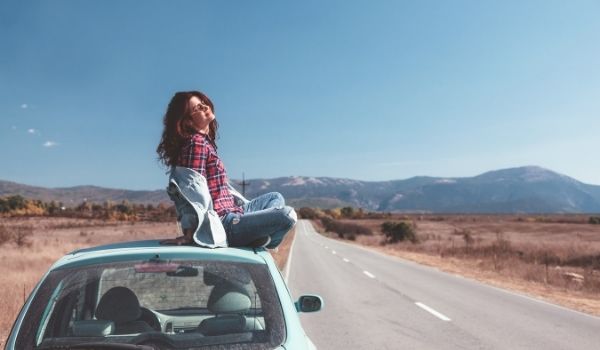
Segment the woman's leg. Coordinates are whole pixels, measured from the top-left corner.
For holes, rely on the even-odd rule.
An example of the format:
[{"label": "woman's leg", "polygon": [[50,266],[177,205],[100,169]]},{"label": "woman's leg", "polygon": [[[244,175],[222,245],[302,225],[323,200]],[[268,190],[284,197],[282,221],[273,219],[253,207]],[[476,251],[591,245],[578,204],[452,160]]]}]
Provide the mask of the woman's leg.
[{"label": "woman's leg", "polygon": [[291,207],[286,206],[282,207],[274,207],[266,209],[238,214],[230,213],[224,218],[223,223],[228,236],[229,246],[247,246],[258,239],[268,236],[272,238],[267,248],[274,248],[281,243],[281,241],[287,232],[292,228],[296,221],[295,213]]},{"label": "woman's leg", "polygon": [[281,209],[283,213],[287,216],[286,220],[288,224],[282,226],[282,229],[276,230],[270,234],[271,240],[267,246],[267,248],[272,249],[276,247],[280,244],[284,237],[295,224],[297,220],[296,214],[293,208],[286,206],[284,197],[279,192],[270,192],[257,197],[248,203],[244,207],[245,212],[250,212],[262,210],[270,208],[276,208]]},{"label": "woman's leg", "polygon": [[280,193],[276,192],[270,192],[257,197],[253,199],[247,203],[243,206],[244,213],[253,212],[270,208],[281,208],[285,206],[285,201],[283,197]]},{"label": "woman's leg", "polygon": [[296,213],[292,207],[285,206],[282,211],[286,215],[288,225],[284,225],[282,229],[276,231],[270,235],[271,239],[270,243],[265,248],[273,249],[277,247],[282,241],[285,236],[294,226],[297,221],[297,217]]}]

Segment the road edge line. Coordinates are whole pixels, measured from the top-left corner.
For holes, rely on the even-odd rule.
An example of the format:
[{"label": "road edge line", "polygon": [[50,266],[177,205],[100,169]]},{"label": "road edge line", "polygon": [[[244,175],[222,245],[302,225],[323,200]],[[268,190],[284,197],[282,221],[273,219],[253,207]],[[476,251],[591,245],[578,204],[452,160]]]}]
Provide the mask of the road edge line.
[{"label": "road edge line", "polygon": [[[290,247],[290,251],[288,257],[285,268],[284,277],[285,283],[288,284],[290,269],[294,247],[295,242],[298,234],[299,234],[299,232],[295,232],[294,238]],[[305,231],[305,226],[303,222],[302,226]]]}]

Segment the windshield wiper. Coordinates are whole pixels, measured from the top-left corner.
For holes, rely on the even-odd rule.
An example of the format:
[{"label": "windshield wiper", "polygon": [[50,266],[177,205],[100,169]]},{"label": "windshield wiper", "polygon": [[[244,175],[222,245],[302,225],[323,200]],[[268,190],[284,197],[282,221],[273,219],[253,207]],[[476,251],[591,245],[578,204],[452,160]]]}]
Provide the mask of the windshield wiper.
[{"label": "windshield wiper", "polygon": [[140,345],[125,343],[111,343],[89,342],[90,343],[70,344],[60,344],[62,345],[54,344],[44,346],[40,346],[35,348],[37,350],[91,350],[101,349],[99,350],[154,350],[154,348],[150,346],[144,345]]}]

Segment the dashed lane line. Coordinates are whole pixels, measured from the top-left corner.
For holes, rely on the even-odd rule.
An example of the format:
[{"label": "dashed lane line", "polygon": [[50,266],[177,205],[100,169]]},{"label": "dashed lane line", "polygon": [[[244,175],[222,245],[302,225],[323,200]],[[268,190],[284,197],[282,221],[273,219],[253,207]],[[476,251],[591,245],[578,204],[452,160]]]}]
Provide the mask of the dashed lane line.
[{"label": "dashed lane line", "polygon": [[424,304],[419,302],[415,302],[415,304],[419,307],[432,314],[440,319],[444,321],[451,321],[451,319],[435,310],[428,306]]},{"label": "dashed lane line", "polygon": [[[442,320],[448,322],[452,320],[443,314],[424,304],[420,302],[414,302],[416,306],[430,313],[436,317]],[[363,273],[370,278],[375,279],[376,279],[376,276],[369,272],[363,269]],[[345,257],[341,257],[344,262],[348,263],[351,261]],[[331,250],[333,255],[337,255],[337,252],[335,250]],[[319,244],[326,249],[330,249],[329,248],[328,246],[323,246],[320,242]]]},{"label": "dashed lane line", "polygon": [[375,277],[374,275],[367,271],[363,271],[363,273],[369,277],[374,279]]}]

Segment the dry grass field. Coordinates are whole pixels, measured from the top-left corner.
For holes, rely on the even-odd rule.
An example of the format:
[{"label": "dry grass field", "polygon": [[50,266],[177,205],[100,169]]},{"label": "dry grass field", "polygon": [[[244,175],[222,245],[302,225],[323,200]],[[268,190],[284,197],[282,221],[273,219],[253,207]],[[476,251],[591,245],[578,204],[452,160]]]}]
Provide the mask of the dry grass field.
[{"label": "dry grass field", "polygon": [[[391,255],[395,255],[498,286],[537,296],[565,306],[600,316],[600,225],[588,223],[589,216],[579,215],[520,216],[514,215],[395,215],[388,218],[339,220],[344,223],[358,224],[371,230],[373,235],[356,235],[354,242]],[[418,239],[418,243],[402,242],[387,244],[381,228],[382,223],[387,221],[403,221],[409,223],[415,230]],[[337,234],[327,233],[331,237],[339,239]],[[314,220],[317,226],[322,228],[318,220]]]},{"label": "dry grass field", "polygon": [[[13,322],[26,298],[39,280],[47,270],[58,258],[71,251],[81,248],[103,244],[124,241],[175,237],[177,233],[176,223],[133,222],[106,222],[99,220],[71,219],[63,218],[0,218],[0,225],[10,231],[26,228],[32,232],[31,236],[27,237],[20,247],[14,242],[8,242],[0,246],[0,285],[4,286],[0,290],[0,347],[3,347]],[[282,270],[285,263],[294,232],[290,232],[277,250],[271,253]]]}]

